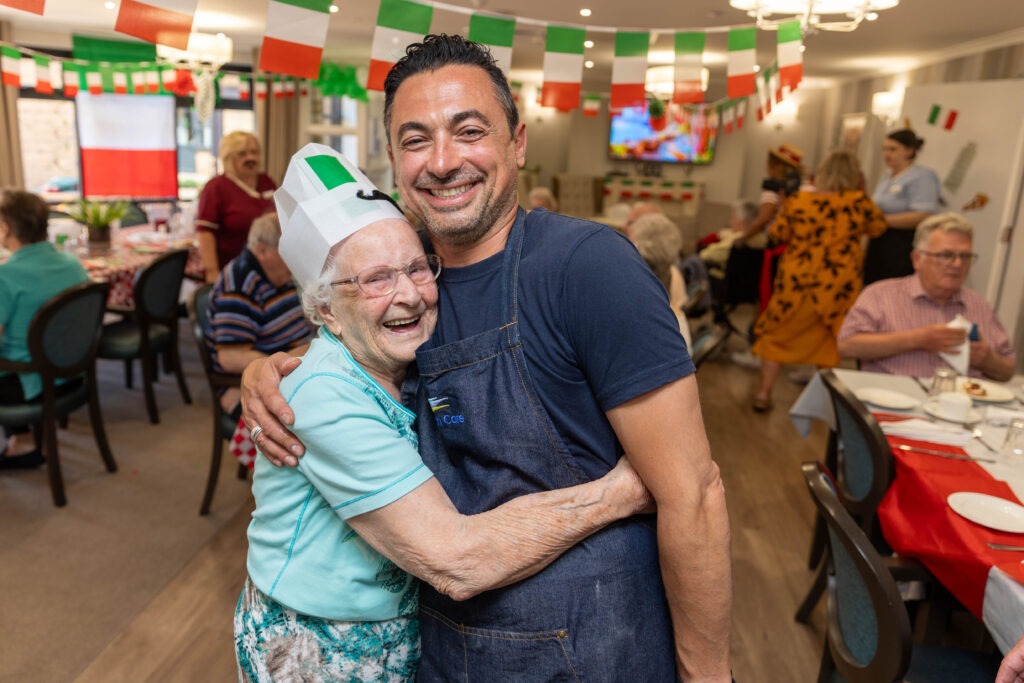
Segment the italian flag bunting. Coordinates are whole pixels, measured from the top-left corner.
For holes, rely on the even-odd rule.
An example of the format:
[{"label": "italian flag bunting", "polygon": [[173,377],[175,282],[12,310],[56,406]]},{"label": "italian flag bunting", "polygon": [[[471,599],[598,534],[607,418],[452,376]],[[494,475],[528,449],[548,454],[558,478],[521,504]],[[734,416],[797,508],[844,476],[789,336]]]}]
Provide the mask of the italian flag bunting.
[{"label": "italian flag bunting", "polygon": [[243,75],[239,75],[239,98],[242,100],[247,101],[251,100],[251,80],[249,76]]},{"label": "italian flag bunting", "polygon": [[112,76],[112,82],[113,92],[116,94],[127,94],[128,90],[127,73],[123,71],[113,71]]},{"label": "italian flag bunting", "polygon": [[285,93],[284,90],[284,85],[280,78],[275,77],[271,84],[271,91],[274,99],[282,99]]},{"label": "italian flag bunting", "polygon": [[583,116],[595,117],[600,113],[601,98],[599,94],[588,94],[584,96],[583,107]]},{"label": "italian flag bunting", "polygon": [[777,42],[777,54],[780,82],[783,87],[788,86],[790,90],[795,89],[802,79],[802,42],[800,20],[795,20],[780,24],[778,28]]},{"label": "italian flag bunting", "polygon": [[266,30],[260,53],[259,70],[306,78],[317,78],[328,28],[331,0],[269,0]]},{"label": "italian flag bunting", "polygon": [[645,77],[648,60],[650,37],[648,32],[639,32],[617,31],[615,38],[615,51],[612,69],[610,108],[641,107],[646,104]]},{"label": "italian flag bunting", "polygon": [[366,89],[383,91],[385,78],[393,65],[403,55],[407,46],[412,43],[419,42],[429,32],[433,14],[433,7],[406,0],[381,0],[371,51],[371,59]]},{"label": "italian flag bunting", "polygon": [[164,93],[173,93],[177,78],[177,70],[173,68],[165,68],[160,71],[160,90]]},{"label": "italian flag bunting", "polygon": [[80,85],[80,68],[78,64],[67,62],[62,63],[62,72],[63,95],[70,98],[75,97],[79,91]]},{"label": "italian flag bunting", "polygon": [[261,76],[256,77],[255,89],[257,100],[263,100],[267,99],[268,93],[267,83],[265,78]]},{"label": "italian flag bunting", "polygon": [[160,73],[159,69],[153,68],[151,69],[147,69],[144,73],[145,91],[149,94],[157,94],[160,90]]},{"label": "italian flag bunting", "polygon": [[34,55],[33,58],[35,66],[36,78],[36,92],[43,94],[53,94],[54,90],[52,82],[50,63],[50,59],[42,55]]},{"label": "italian flag bunting", "polygon": [[756,82],[758,102],[757,117],[760,122],[772,111],[772,96],[769,87],[770,67],[757,75]]},{"label": "italian flag bunting", "polygon": [[103,93],[103,85],[101,73],[97,67],[93,66],[87,66],[85,69],[85,81],[87,89],[90,94],[97,95]]},{"label": "italian flag bunting", "polygon": [[721,114],[721,119],[723,123],[724,130],[726,134],[730,134],[733,132],[735,116],[734,103],[730,101],[722,104],[720,108]]},{"label": "italian flag bunting", "polygon": [[150,43],[158,43],[182,50],[187,50],[198,0],[120,0],[118,14],[114,28],[117,32],[135,37]]},{"label": "italian flag bunting", "polygon": [[756,27],[731,29],[728,33],[727,94],[728,98],[739,98],[754,94],[756,90],[755,80],[756,44]]},{"label": "italian flag bunting", "polygon": [[515,20],[475,14],[470,17],[468,36],[469,40],[482,44],[488,47],[497,64],[507,77],[510,69],[515,28]]},{"label": "italian flag bunting", "polygon": [[555,26],[548,26],[547,31],[545,55],[543,65],[543,83],[540,102],[542,106],[554,107],[560,111],[567,112],[577,108],[580,100],[585,33],[584,29]]},{"label": "italian flag bunting", "polygon": [[294,98],[296,94],[297,89],[295,79],[289,78],[284,81],[284,93],[286,98]]},{"label": "italian flag bunting", "polygon": [[740,130],[743,126],[748,104],[747,98],[741,98],[736,105],[736,128]]},{"label": "italian flag bunting", "polygon": [[705,44],[706,36],[705,32],[680,32],[675,34],[675,57],[673,102],[678,104],[693,103],[700,103],[704,101],[702,86],[703,53]]},{"label": "italian flag bunting", "polygon": [[510,81],[509,85],[512,96],[514,102],[518,103],[520,99],[523,83],[518,81]]},{"label": "italian flag bunting", "polygon": [[774,93],[774,100],[775,104],[783,102],[783,88],[781,84],[778,67],[774,65],[770,70],[768,75],[769,79],[769,86],[768,90],[770,95]]},{"label": "italian flag bunting", "polygon": [[16,48],[4,45],[0,50],[0,69],[2,69],[2,85],[20,88],[20,70],[21,52]]},{"label": "italian flag bunting", "polygon": [[40,15],[44,15],[45,0],[0,0],[0,5]]}]

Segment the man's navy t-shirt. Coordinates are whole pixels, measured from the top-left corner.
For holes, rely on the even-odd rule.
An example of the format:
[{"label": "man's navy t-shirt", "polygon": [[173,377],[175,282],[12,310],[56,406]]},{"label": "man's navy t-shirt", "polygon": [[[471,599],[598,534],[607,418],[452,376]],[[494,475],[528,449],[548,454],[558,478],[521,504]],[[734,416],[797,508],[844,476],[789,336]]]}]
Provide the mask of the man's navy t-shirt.
[{"label": "man's navy t-shirt", "polygon": [[[590,476],[602,476],[621,456],[621,448],[604,414],[609,409],[695,372],[664,289],[630,242],[608,227],[536,209],[527,215],[518,286],[518,314],[521,338],[529,372],[541,400],[568,449]],[[502,252],[468,267],[443,269],[439,282],[439,319],[434,339],[438,346],[458,341],[509,322],[501,319]]]}]

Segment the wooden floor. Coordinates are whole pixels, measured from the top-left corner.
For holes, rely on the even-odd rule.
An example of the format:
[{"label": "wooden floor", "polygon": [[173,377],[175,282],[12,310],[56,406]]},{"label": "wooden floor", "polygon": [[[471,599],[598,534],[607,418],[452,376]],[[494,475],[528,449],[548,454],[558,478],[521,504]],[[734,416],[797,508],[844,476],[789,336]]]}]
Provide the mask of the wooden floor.
[{"label": "wooden floor", "polygon": [[[825,432],[818,430],[808,439],[800,439],[786,416],[786,409],[802,388],[783,376],[776,390],[776,409],[767,415],[757,415],[748,408],[757,373],[729,362],[728,352],[704,364],[699,373],[703,411],[711,444],[727,488],[732,532],[735,603],[732,642],[734,672],[737,682],[786,683],[815,680],[821,649],[824,611],[820,604],[809,627],[794,623],[792,616],[813,575],[806,565],[813,510],[798,469],[801,461],[817,459],[824,449]],[[230,620],[244,574],[248,510],[242,509],[91,664],[76,681],[86,683],[232,681],[236,679]],[[744,347],[736,338],[729,343],[736,350]]]}]

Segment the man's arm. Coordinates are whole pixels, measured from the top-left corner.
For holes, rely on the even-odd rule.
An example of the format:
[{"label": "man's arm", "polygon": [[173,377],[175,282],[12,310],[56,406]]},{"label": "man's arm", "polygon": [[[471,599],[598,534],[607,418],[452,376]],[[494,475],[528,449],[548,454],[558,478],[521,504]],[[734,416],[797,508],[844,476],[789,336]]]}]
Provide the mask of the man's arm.
[{"label": "man's arm", "polygon": [[216,350],[218,363],[226,372],[236,374],[241,374],[251,362],[268,357],[264,353],[257,351],[250,345],[217,345]]},{"label": "man's arm", "polygon": [[910,330],[884,333],[874,333],[862,332],[838,340],[838,350],[841,357],[864,360],[882,358],[917,350],[922,350],[936,353],[941,352],[954,353],[967,337],[964,330],[941,324],[935,324]]},{"label": "man's arm", "polygon": [[724,490],[717,466],[711,458],[701,414],[695,377],[690,375],[608,410],[607,415],[632,464],[650,491],[658,507],[658,541],[662,573],[674,627],[677,663],[681,677],[689,683],[701,681],[729,681],[729,638],[732,594],[729,529]]},{"label": "man's arm", "polygon": [[538,572],[575,544],[611,522],[636,514],[650,505],[650,497],[636,473],[624,458],[611,472],[598,480],[573,487],[521,496],[487,512],[470,516],[460,515],[436,479],[431,479],[396,501],[380,509],[351,518],[348,522],[360,536],[406,571],[426,581],[436,589],[456,600],[468,599],[484,591],[511,584]]},{"label": "man's arm", "polygon": [[1013,359],[1001,356],[983,339],[970,344],[970,366],[979,370],[988,377],[997,381],[1007,381],[1011,379],[1014,373],[1015,367]]}]

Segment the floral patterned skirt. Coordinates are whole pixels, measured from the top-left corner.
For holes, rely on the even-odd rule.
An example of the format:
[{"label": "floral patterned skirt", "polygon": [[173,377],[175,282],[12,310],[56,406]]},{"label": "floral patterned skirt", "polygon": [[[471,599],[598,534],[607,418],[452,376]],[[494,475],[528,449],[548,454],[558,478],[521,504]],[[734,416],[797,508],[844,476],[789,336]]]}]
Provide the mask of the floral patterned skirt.
[{"label": "floral patterned skirt", "polygon": [[420,657],[419,622],[416,617],[402,617],[386,621],[368,622],[334,621],[306,615],[290,610],[263,594],[247,579],[236,608],[234,622],[236,652],[240,683],[294,682],[301,683],[381,681],[395,683],[413,680]]}]

